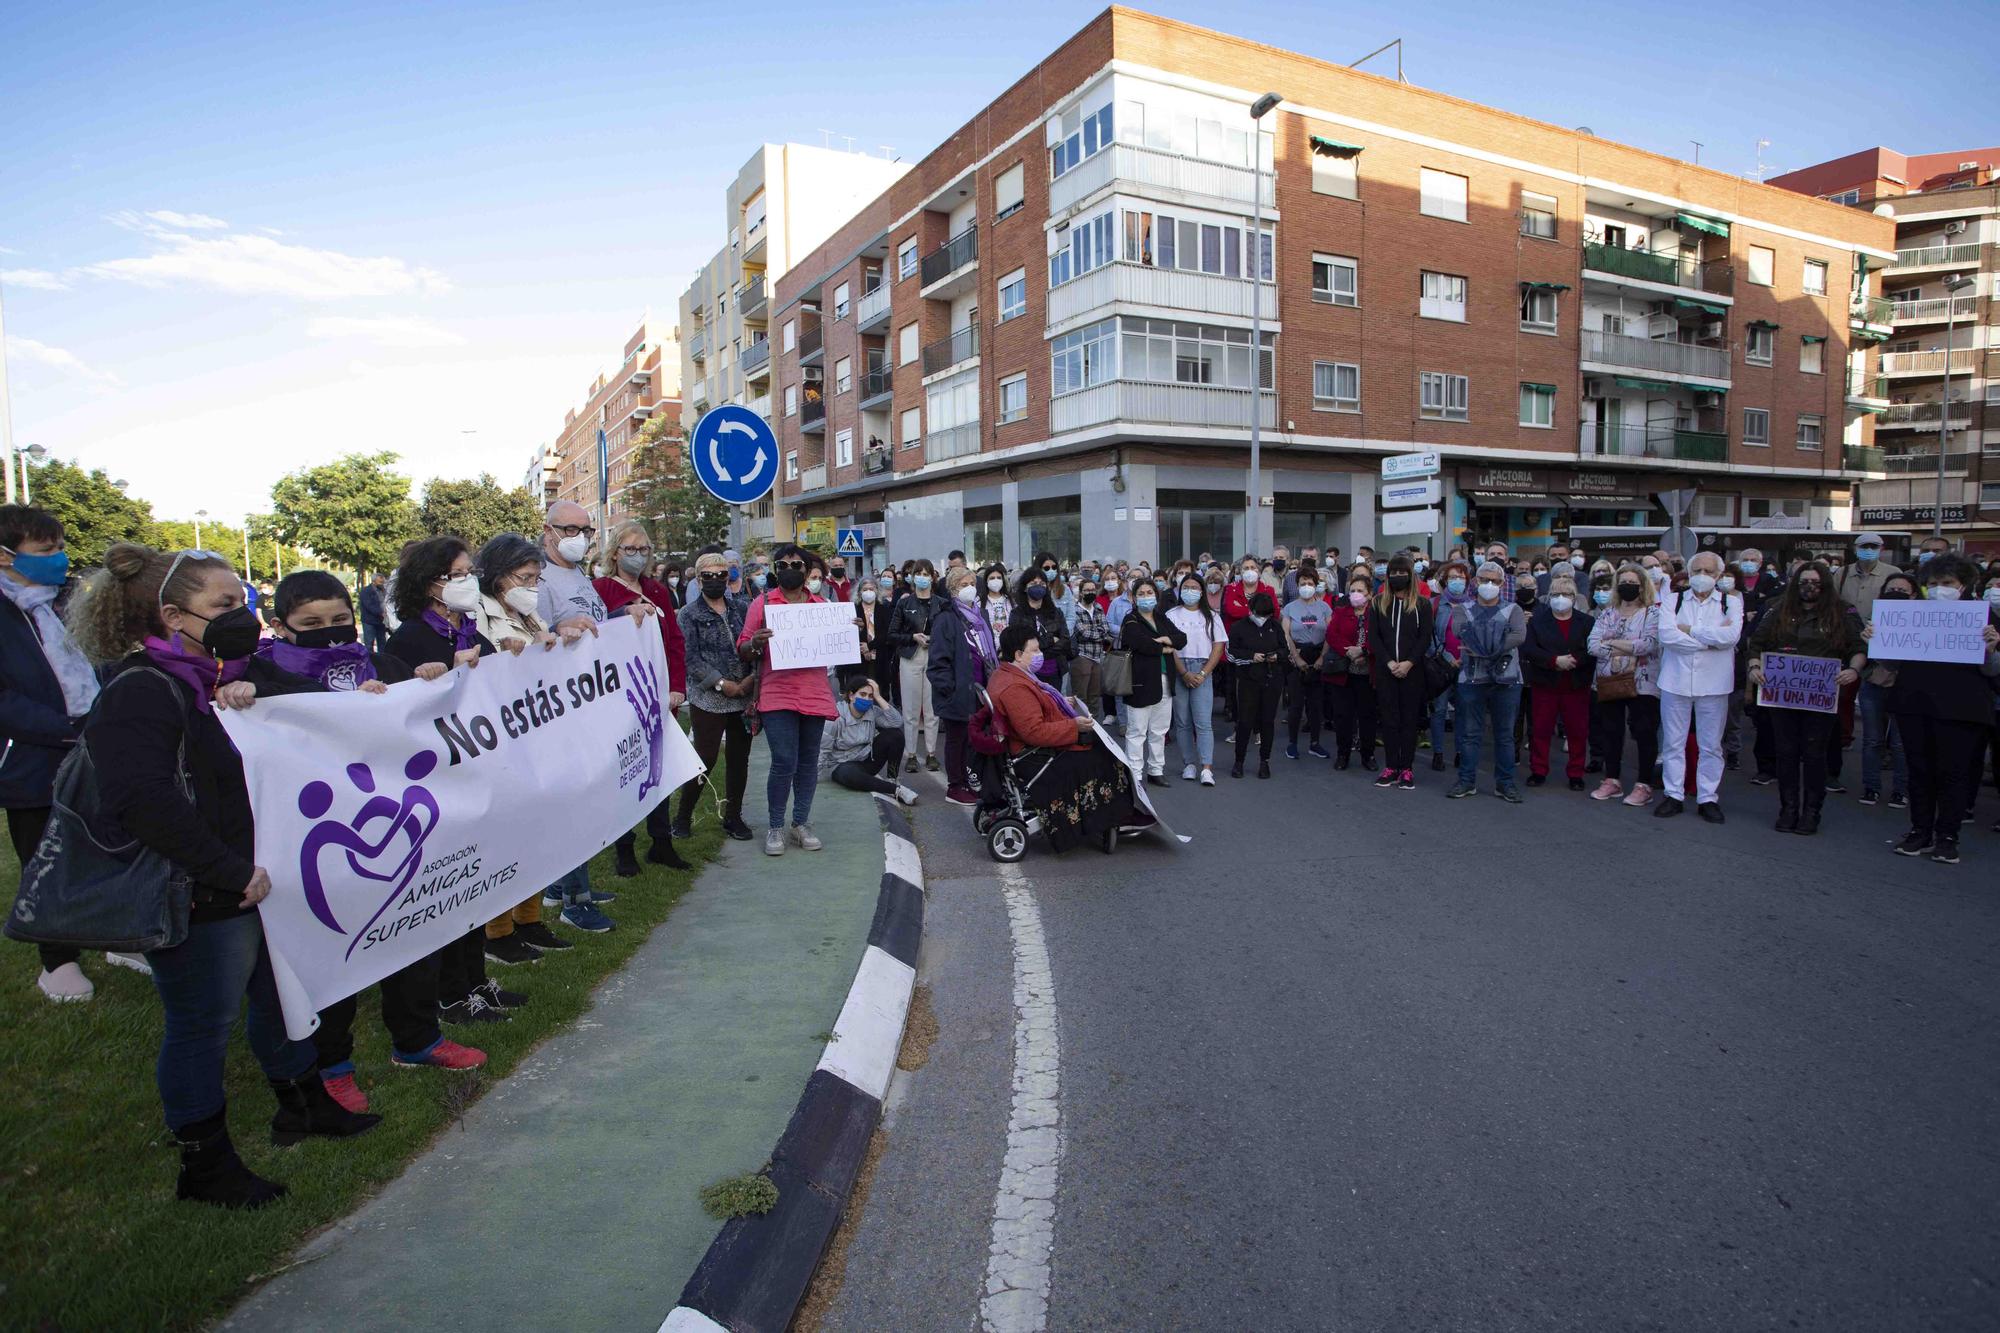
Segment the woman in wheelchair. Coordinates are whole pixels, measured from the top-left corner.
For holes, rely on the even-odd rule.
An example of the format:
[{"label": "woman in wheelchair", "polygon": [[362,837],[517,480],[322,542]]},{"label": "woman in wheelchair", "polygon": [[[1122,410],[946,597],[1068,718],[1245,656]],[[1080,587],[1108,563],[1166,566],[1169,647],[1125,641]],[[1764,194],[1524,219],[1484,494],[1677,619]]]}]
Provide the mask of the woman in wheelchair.
[{"label": "woman in wheelchair", "polygon": [[[1042,656],[1039,640],[1025,621],[1009,625],[998,641],[1001,664],[987,683],[990,707],[1007,740],[1008,751],[1023,806],[1038,815],[1055,851],[1061,852],[1086,841],[1110,852],[1122,829],[1151,824],[1151,817],[1135,804],[1132,770],[1096,740],[1089,710],[1037,678]],[[1024,761],[1021,756],[1031,748],[1041,753]]]}]

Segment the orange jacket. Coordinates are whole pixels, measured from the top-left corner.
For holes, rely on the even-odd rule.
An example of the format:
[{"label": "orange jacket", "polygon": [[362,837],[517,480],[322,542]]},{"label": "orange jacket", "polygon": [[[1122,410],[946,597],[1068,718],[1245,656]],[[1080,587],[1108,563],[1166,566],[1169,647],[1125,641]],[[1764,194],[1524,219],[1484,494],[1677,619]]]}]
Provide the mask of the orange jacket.
[{"label": "orange jacket", "polygon": [[1075,720],[1067,716],[1033,677],[1009,662],[996,669],[986,686],[993,710],[1006,730],[1011,754],[1029,747],[1083,749],[1089,748],[1088,732],[1080,742]]}]

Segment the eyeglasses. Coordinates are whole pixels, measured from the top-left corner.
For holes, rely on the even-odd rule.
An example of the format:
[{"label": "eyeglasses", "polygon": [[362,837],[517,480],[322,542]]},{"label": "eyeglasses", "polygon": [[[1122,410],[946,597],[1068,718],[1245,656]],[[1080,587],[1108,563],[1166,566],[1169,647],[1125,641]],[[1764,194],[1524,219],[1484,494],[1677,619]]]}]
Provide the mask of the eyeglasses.
[{"label": "eyeglasses", "polygon": [[163,610],[167,604],[164,599],[166,590],[183,562],[188,560],[220,562],[234,573],[228,557],[214,551],[198,549],[190,549],[178,552],[170,564],[167,572],[160,585],[157,602],[158,609]]},{"label": "eyeglasses", "polygon": [[622,554],[628,554],[650,556],[654,553],[654,549],[651,545],[643,546],[632,546],[622,545],[616,549]]},{"label": "eyeglasses", "polygon": [[580,536],[591,537],[595,535],[597,530],[593,525],[557,525],[549,524],[550,530],[564,537],[571,537]]}]

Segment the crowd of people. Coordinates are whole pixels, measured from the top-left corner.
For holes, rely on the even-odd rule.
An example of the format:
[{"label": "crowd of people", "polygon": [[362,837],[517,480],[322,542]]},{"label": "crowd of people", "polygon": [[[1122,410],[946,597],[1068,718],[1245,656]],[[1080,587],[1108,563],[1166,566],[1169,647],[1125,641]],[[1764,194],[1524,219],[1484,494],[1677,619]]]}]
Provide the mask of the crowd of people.
[{"label": "crowd of people", "polygon": [[[1777,569],[1758,550],[1595,560],[1560,541],[1527,555],[1499,541],[1454,547],[1436,560],[1416,548],[1178,560],[1169,565],[1038,556],[1016,571],[951,552],[871,572],[791,543],[748,555],[714,544],[685,564],[664,558],[637,522],[601,534],[583,507],[558,501],[538,534],[501,533],[475,550],[450,533],[418,540],[356,589],[326,570],[298,570],[264,590],[244,584],[225,555],[115,544],[86,580],[69,569],[62,524],[39,508],[0,507],[0,803],[23,865],[40,845],[59,765],[80,746],[95,766],[105,813],[194,882],[185,942],[113,961],[151,973],[166,1019],[157,1075],[166,1122],[182,1152],[179,1198],[257,1207],[285,1192],[241,1163],[225,1129],[222,1068],[229,1032],[247,1000],[249,1045],[273,1088],[275,1141],[354,1136],[376,1125],[353,1063],[357,996],[328,1007],[310,1041],[287,1037],[255,905],[272,890],[256,852],[243,766],[215,713],[291,692],[381,691],[509,653],[561,650],[621,615],[660,632],[669,675],[666,703],[709,768],[722,761],[717,824],[733,840],[757,840],[744,811],[752,747],[760,735],[768,758],[763,853],[821,850],[811,817],[822,770],[841,786],[914,805],[913,774],[939,773],[949,803],[997,810],[1021,760],[1035,761],[1022,787],[1054,849],[1114,846],[1153,819],[1140,786],[1170,787],[1169,736],[1185,783],[1214,788],[1220,744],[1232,779],[1272,779],[1275,754],[1373,774],[1376,788],[1416,788],[1422,749],[1454,800],[1489,790],[1508,803],[1555,781],[1594,800],[1723,823],[1722,776],[1752,754],[1754,783],[1779,786],[1779,831],[1816,834],[1858,730],[1860,802],[1908,812],[1898,853],[1953,864],[1986,765],[2000,784],[1994,696],[2000,684],[2000,560],[1981,567],[1932,538],[1907,572],[1882,560],[1883,538],[1860,533],[1850,560],[1798,558]],[[459,1072],[485,1063],[470,1036],[530,1001],[494,976],[616,928],[587,862],[377,987],[393,1066]],[[1878,599],[1986,600],[1985,661],[1975,666],[1871,658],[1869,611]],[[840,668],[775,666],[770,607],[829,602],[852,606],[860,660]],[[701,804],[692,782],[614,844],[615,875],[637,876],[641,861],[685,869],[674,842],[690,836]],[[1822,713],[1759,705],[1763,653],[1838,660],[1839,709]],[[92,999],[77,950],[43,945],[38,988],[53,1002]]]}]

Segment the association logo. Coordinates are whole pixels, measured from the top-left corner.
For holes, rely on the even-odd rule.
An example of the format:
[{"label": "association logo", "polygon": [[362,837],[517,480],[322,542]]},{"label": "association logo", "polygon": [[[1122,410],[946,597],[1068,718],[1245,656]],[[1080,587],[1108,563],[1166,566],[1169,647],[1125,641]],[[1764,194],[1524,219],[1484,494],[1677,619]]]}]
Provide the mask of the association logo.
[{"label": "association logo", "polygon": [[643,659],[636,657],[628,661],[625,696],[634,710],[645,751],[643,772],[639,772],[640,758],[634,744],[628,763],[621,763],[621,785],[638,775],[641,783],[637,794],[640,799],[661,785],[665,754],[664,730],[665,720],[657,670]]},{"label": "association logo", "polygon": [[[376,778],[367,764],[348,764],[345,776],[359,799],[347,819],[331,813],[336,802],[334,785],[318,779],[307,783],[297,795],[298,810],[314,823],[302,841],[299,864],[305,900],[314,917],[331,932],[350,936],[349,956],[369,928],[402,895],[421,866],[425,841],[440,822],[438,801],[422,782],[437,766],[437,755],[425,749],[412,756],[402,768],[408,783],[399,796],[378,792]],[[337,874],[343,857],[347,873],[388,886],[381,903],[366,922],[350,932],[339,919],[330,900],[323,868],[330,864]]]}]

